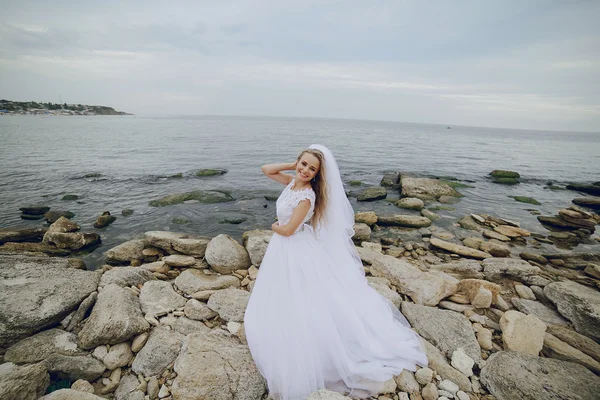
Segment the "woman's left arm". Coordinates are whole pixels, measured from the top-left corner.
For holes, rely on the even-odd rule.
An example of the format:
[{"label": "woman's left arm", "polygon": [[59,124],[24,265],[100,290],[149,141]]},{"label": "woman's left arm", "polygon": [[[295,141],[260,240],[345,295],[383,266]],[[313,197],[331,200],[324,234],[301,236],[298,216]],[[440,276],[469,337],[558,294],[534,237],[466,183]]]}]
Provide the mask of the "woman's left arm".
[{"label": "woman's left arm", "polygon": [[272,230],[280,235],[288,237],[292,235],[304,220],[310,209],[310,202],[309,198],[304,200],[300,201],[293,211],[290,221],[285,225],[280,225],[277,221],[271,226]]}]

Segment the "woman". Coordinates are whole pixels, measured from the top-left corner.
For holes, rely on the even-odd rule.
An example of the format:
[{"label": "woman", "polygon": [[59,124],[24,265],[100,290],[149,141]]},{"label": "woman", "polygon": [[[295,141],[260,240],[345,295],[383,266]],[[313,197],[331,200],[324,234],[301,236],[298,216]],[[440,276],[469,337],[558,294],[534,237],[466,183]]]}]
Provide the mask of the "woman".
[{"label": "woman", "polygon": [[[272,225],[273,234],[260,268],[245,314],[245,331],[249,347],[258,369],[266,379],[271,396],[280,400],[304,399],[312,392],[326,388],[361,398],[379,393],[385,382],[405,369],[414,371],[417,365],[426,366],[427,360],[419,339],[397,308],[368,285],[360,259],[352,243],[354,212],[345,194],[337,164],[329,149],[320,145],[313,145],[301,153],[295,163],[266,165],[261,168],[268,177],[286,185],[277,202],[277,222]],[[295,170],[295,177],[282,173],[283,170]]]}]

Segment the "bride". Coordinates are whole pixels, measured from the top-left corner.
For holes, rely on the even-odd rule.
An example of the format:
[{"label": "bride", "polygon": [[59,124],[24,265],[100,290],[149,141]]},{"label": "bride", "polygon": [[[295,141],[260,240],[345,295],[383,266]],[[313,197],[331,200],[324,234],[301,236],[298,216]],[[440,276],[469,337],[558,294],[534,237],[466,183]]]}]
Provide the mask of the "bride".
[{"label": "bride", "polygon": [[[248,345],[257,367],[267,382],[270,394],[275,400],[304,399],[312,392],[325,388],[361,398],[379,394],[385,382],[405,369],[414,371],[417,365],[426,366],[427,359],[418,337],[395,306],[368,285],[360,259],[352,243],[354,212],[345,194],[338,166],[331,152],[323,145],[313,145],[301,153],[295,163],[264,165],[261,170],[269,177],[286,186],[277,201],[277,222],[272,225],[273,234],[260,268],[245,314],[245,329]],[[295,177],[280,172],[284,170],[295,170]]]}]

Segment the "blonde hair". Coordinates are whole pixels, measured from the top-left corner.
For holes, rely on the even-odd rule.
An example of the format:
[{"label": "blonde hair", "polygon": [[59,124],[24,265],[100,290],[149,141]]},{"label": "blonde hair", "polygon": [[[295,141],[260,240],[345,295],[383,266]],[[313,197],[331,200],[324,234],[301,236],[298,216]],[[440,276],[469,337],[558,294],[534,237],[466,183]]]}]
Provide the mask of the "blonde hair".
[{"label": "blonde hair", "polygon": [[314,149],[306,149],[300,153],[297,160],[299,161],[304,154],[310,154],[316,157],[320,163],[318,172],[311,181],[311,185],[314,192],[316,200],[315,199],[314,213],[311,219],[312,226],[315,226],[322,222],[322,221],[329,197],[327,191],[327,183],[325,179],[325,173],[324,156],[321,151]]}]

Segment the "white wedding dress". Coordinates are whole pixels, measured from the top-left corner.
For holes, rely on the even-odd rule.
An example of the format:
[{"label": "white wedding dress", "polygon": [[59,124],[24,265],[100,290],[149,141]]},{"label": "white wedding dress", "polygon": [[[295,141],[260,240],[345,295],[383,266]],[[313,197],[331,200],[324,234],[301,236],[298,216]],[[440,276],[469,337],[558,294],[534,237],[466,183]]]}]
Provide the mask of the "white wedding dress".
[{"label": "white wedding dress", "polygon": [[315,195],[312,189],[293,191],[294,179],[277,199],[277,214],[280,225],[288,223],[294,209],[302,199],[310,199],[310,210],[304,221],[293,235],[285,237],[274,232],[262,262],[245,314],[245,331],[249,348],[257,367],[267,382],[270,394],[274,399],[289,400],[305,399],[312,392],[325,388],[362,398],[379,393],[385,382],[405,369],[414,371],[417,365],[427,366],[427,360],[418,336],[411,330],[407,321],[394,305],[367,284],[362,265],[350,267],[340,262],[336,252],[326,248],[310,225],[305,223],[313,216]]}]

